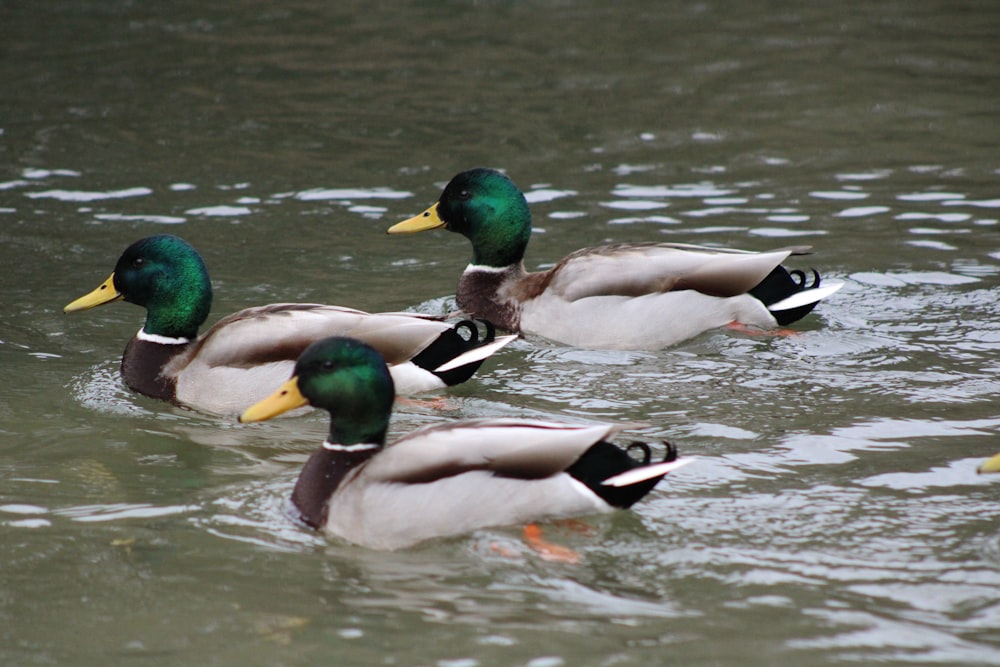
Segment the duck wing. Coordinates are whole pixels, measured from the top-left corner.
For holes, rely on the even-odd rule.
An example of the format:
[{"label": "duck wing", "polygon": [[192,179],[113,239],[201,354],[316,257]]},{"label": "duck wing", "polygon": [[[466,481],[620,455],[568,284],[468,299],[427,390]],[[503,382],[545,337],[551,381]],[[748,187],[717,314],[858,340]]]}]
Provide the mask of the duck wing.
[{"label": "duck wing", "polygon": [[387,359],[400,393],[412,393],[445,386],[444,380],[430,373],[417,372],[409,361],[451,328],[447,323],[415,315],[393,314],[373,314],[342,307],[314,304],[273,304],[240,311],[221,320],[190,344],[185,352],[175,357],[164,366],[162,375],[176,379],[175,398],[179,403],[208,412],[226,414],[240,411],[265,397],[291,375],[296,360],[305,348],[317,340],[336,335],[358,338],[373,346]]},{"label": "duck wing", "polygon": [[409,360],[433,342],[449,325],[432,317],[399,313],[371,313],[344,307],[317,304],[285,303],[249,308],[222,319],[198,338],[190,350],[189,358],[196,358],[210,368],[222,366],[241,368],[295,359],[311,343],[322,338],[336,335],[353,337],[364,341],[380,352],[389,364],[398,364]]},{"label": "duck wing", "polygon": [[710,296],[727,297],[746,293],[767,277],[769,273],[790,255],[807,252],[807,247],[787,248],[760,253],[735,250],[719,249],[683,244],[650,243],[646,244],[618,244],[584,249],[568,256],[552,269],[546,289],[568,302],[595,296],[623,296],[630,297],[681,290],[693,290]]},{"label": "duck wing", "polygon": [[499,476],[522,479],[542,479],[555,476],[565,471],[593,445],[623,428],[612,424],[577,425],[518,419],[478,419],[426,427],[408,434],[384,450],[366,465],[362,476],[368,482],[411,484],[425,484],[475,471],[489,472]]}]

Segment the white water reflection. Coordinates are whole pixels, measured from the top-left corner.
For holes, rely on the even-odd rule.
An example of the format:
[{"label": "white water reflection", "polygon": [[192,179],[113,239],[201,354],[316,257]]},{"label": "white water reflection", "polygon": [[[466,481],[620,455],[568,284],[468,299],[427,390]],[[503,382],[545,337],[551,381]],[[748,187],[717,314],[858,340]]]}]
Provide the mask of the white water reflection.
[{"label": "white water reflection", "polygon": [[841,211],[835,214],[837,217],[850,218],[862,217],[876,215],[889,212],[891,210],[889,207],[881,206],[868,206],[866,207],[853,207],[841,210]]},{"label": "white water reflection", "polygon": [[560,199],[577,195],[577,192],[570,190],[558,190],[550,188],[538,188],[525,191],[525,197],[529,204],[554,201]]},{"label": "white water reflection", "polygon": [[782,228],[768,227],[759,227],[748,230],[750,235],[777,238],[786,238],[812,236],[824,236],[829,233],[824,230],[795,230]]},{"label": "white water reflection", "polygon": [[29,168],[23,170],[22,175],[24,178],[34,180],[50,178],[54,176],[77,177],[82,176],[81,172],[70,169],[63,169],[57,168],[53,169],[37,168]]},{"label": "white water reflection", "polygon": [[106,213],[104,214],[95,214],[94,218],[98,220],[116,222],[148,222],[158,224],[180,224],[186,222],[187,218],[175,216],[134,214],[130,215],[126,214],[118,214]]},{"label": "white water reflection", "polygon": [[859,200],[868,198],[870,195],[867,193],[855,191],[814,191],[809,193],[812,197],[823,199],[836,200]]},{"label": "white water reflection", "polygon": [[103,522],[110,522],[137,519],[148,519],[195,512],[201,509],[198,505],[157,506],[148,504],[127,504],[120,503],[107,505],[90,505],[62,508],[55,510],[54,514],[67,517],[74,521],[86,523]]},{"label": "white water reflection", "polygon": [[892,170],[883,169],[868,172],[848,173],[842,173],[836,174],[835,179],[843,181],[870,181],[888,178],[893,174]]},{"label": "white water reflection", "polygon": [[934,250],[949,251],[953,251],[959,249],[955,246],[944,242],[927,240],[912,240],[905,242],[909,245],[920,248],[925,248]]},{"label": "white water reflection", "polygon": [[903,287],[909,285],[950,285],[955,286],[979,282],[978,278],[942,272],[890,272],[882,274],[874,273],[860,272],[849,275],[851,279],[863,284],[887,287]]},{"label": "white water reflection", "polygon": [[697,184],[659,185],[644,186],[627,184],[617,185],[612,194],[619,197],[654,198],[706,198],[721,197],[732,194],[737,190],[721,188],[711,183],[701,183]]},{"label": "white water reflection", "polygon": [[342,201],[346,200],[350,201],[362,199],[387,199],[392,200],[410,198],[414,194],[410,192],[396,190],[386,187],[379,188],[317,188],[301,191],[295,194],[295,198],[302,201]]},{"label": "white water reflection", "polygon": [[1000,208],[1000,199],[977,200],[973,200],[961,199],[963,200],[947,201],[942,202],[942,205],[947,206],[955,206],[966,205],[981,208]]},{"label": "white water reflection", "polygon": [[220,205],[189,209],[184,212],[189,215],[212,217],[235,217],[251,215],[254,212],[249,207],[243,206]]},{"label": "white water reflection", "polygon": [[625,201],[617,201],[601,202],[600,205],[609,208],[623,210],[632,210],[636,211],[660,209],[666,207],[666,203],[644,200],[629,200]]},{"label": "white water reflection", "polygon": [[137,197],[150,195],[153,191],[146,187],[132,187],[119,190],[99,192],[93,191],[62,190],[60,189],[26,193],[26,196],[32,199],[53,199],[61,201],[80,202],[86,202]]},{"label": "white water reflection", "polygon": [[961,200],[964,196],[963,194],[951,192],[941,192],[933,191],[929,192],[905,193],[896,195],[896,198],[901,201],[926,202],[932,202],[948,200]]},{"label": "white water reflection", "polygon": [[953,223],[968,221],[972,216],[968,214],[960,213],[944,213],[938,214],[914,212],[908,212],[894,216],[899,220],[936,220],[947,223]]},{"label": "white water reflection", "polygon": [[587,213],[580,211],[555,211],[548,214],[548,217],[555,220],[566,220],[584,217],[586,217]]},{"label": "white water reflection", "polygon": [[608,220],[607,224],[612,225],[623,225],[644,223],[663,224],[678,224],[681,222],[673,217],[658,215],[649,215],[651,216],[613,218]]},{"label": "white water reflection", "polygon": [[968,233],[972,230],[963,229],[957,230],[934,228],[924,227],[916,227],[908,229],[909,233],[914,234],[936,235],[951,234],[959,234]]}]

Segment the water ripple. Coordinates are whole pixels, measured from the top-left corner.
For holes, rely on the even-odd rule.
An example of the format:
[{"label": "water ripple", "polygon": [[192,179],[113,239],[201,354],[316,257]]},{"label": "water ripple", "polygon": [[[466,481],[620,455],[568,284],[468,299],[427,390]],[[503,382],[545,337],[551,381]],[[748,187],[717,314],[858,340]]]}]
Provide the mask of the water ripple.
[{"label": "water ripple", "polygon": [[152,194],[152,189],[145,187],[133,187],[124,189],[104,192],[68,190],[50,190],[26,193],[26,196],[32,199],[54,199],[62,201],[79,202],[87,202],[143,196]]},{"label": "water ripple", "polygon": [[136,395],[127,388],[121,378],[119,369],[120,363],[109,361],[95,365],[69,383],[70,391],[82,405],[100,412],[123,415],[151,415],[150,411],[136,403]]},{"label": "water ripple", "polygon": [[101,504],[79,506],[57,509],[54,514],[67,517],[75,521],[84,523],[105,522],[134,519],[147,519],[199,511],[201,506],[195,505],[158,506],[147,504],[128,504],[121,503],[106,505]]}]

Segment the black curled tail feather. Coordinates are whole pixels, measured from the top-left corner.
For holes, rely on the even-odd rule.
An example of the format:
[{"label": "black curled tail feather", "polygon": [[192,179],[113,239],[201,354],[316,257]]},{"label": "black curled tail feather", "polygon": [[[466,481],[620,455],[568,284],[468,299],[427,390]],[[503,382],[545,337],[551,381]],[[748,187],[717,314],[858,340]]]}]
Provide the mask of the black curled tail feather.
[{"label": "black curled tail feather", "polygon": [[496,334],[495,326],[487,320],[472,320],[466,319],[458,322],[452,328],[441,333],[431,344],[412,359],[414,364],[438,376],[446,385],[451,386],[464,382],[471,378],[481,365],[483,360],[472,362],[444,372],[435,372],[436,369],[463,353],[494,341]]},{"label": "black curled tail feather", "polygon": [[625,451],[631,458],[633,450],[637,450],[642,452],[642,458],[638,462],[639,465],[645,466],[650,464],[651,458],[651,449],[647,443],[639,441],[632,441],[625,449]]},{"label": "black curled tail feather", "polygon": [[[641,451],[643,455],[641,460],[638,462],[640,466],[647,466],[651,464],[651,459],[652,455],[650,446],[646,443],[639,441],[632,441],[624,450],[630,454],[635,449]],[[660,461],[664,463],[676,461],[678,457],[677,447],[668,441],[663,441],[665,448],[664,458]]]},{"label": "black curled tail feather", "polygon": [[[812,277],[812,283],[808,284],[805,272],[798,270],[789,271],[779,264],[757,285],[748,292],[768,307],[802,291],[819,287],[821,282],[820,276],[815,269],[811,269]],[[780,326],[788,325],[802,318],[814,309],[818,302],[813,302],[795,308],[771,312]]]},{"label": "black curled tail feather", "polygon": [[[616,475],[635,469],[651,465],[652,454],[650,446],[643,442],[632,442],[624,449],[606,441],[600,441],[588,449],[566,472],[586,486],[611,506],[622,508],[628,508],[651,491],[662,478],[661,475],[626,486],[619,487],[605,486],[603,482]],[[665,462],[676,460],[677,452],[676,446],[665,442],[666,448]],[[637,451],[641,453],[641,458],[637,458],[632,455]]]},{"label": "black curled tail feather", "polygon": [[[457,333],[463,329],[467,331],[468,337],[465,339],[474,347],[478,345],[491,343],[495,340],[496,330],[495,326],[488,320],[477,320],[463,319],[454,325],[453,330]],[[482,324],[485,331],[480,341],[480,334],[477,322]]]}]

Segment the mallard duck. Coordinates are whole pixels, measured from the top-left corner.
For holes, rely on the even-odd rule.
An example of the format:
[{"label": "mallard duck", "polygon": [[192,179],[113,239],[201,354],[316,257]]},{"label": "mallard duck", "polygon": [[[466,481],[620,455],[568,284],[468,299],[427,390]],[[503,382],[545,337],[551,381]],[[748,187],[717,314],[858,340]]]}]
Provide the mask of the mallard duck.
[{"label": "mallard duck", "polygon": [[678,458],[671,447],[666,461],[651,464],[648,445],[636,442],[632,446],[646,453],[641,461],[605,439],[618,429],[612,425],[576,425],[510,418],[467,420],[419,428],[384,448],[393,398],[393,380],[378,352],[353,338],[334,337],[311,344],[298,359],[293,376],[274,394],[243,412],[240,422],[261,421],[307,404],[330,411],[329,436],[307,461],[292,492],[292,504],[305,524],[365,547],[390,550],[407,547],[430,538],[462,534],[482,527],[511,525],[543,519],[588,514],[629,507],[648,493],[667,473],[691,461]]},{"label": "mallard duck", "polygon": [[482,317],[507,330],[535,334],[563,344],[594,348],[657,349],[678,343],[713,328],[733,323],[769,329],[793,323],[811,311],[818,301],[842,287],[841,281],[821,285],[816,271],[810,284],[802,271],[789,271],[779,264],[791,255],[808,251],[806,246],[759,253],[668,243],[617,244],[579,250],[546,271],[526,273],[522,259],[531,233],[531,214],[524,195],[508,177],[495,170],[480,168],[460,173],[447,184],[438,202],[422,213],[389,228],[388,234],[415,232],[442,227],[465,236],[472,242],[473,258],[457,285],[457,304],[467,316]]},{"label": "mallard duck", "polygon": [[996,473],[1000,472],[1000,454],[997,454],[987,460],[979,466],[978,471],[980,473]]},{"label": "mallard duck", "polygon": [[66,313],[83,310],[121,299],[146,308],[146,323],[124,349],[120,370],[127,385],[139,393],[211,413],[236,414],[270,393],[288,377],[299,354],[312,342],[333,335],[349,335],[367,341],[389,360],[399,393],[410,394],[465,382],[485,359],[514,338],[494,336],[492,325],[484,325],[486,332],[482,337],[475,322],[466,320],[453,325],[431,317],[401,313],[369,313],[348,308],[310,303],[280,303],[245,309],[224,318],[199,336],[197,331],[209,314],[213,292],[204,262],[193,246],[177,236],[163,234],[144,238],[130,245],[121,255],[111,276],[93,291],[65,306]]}]

